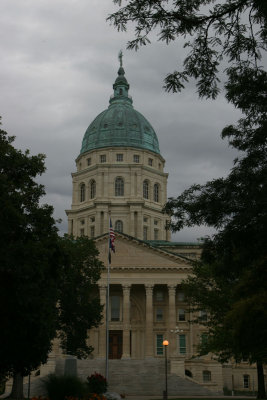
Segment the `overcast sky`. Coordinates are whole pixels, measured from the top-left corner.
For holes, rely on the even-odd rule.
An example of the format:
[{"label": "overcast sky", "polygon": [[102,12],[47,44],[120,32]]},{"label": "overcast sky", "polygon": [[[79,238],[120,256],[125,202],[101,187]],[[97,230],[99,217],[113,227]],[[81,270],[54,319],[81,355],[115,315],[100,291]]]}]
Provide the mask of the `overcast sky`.
[{"label": "overcast sky", "polygon": [[[45,153],[47,170],[41,179],[46,188],[46,202],[54,206],[56,218],[62,218],[60,232],[67,232],[67,222],[65,210],[71,207],[72,182],[70,173],[75,171],[75,159],[79,153],[84,133],[93,119],[108,106],[109,97],[113,92],[112,86],[117,75],[119,49],[123,50],[124,56],[123,61],[134,107],[148,119],[158,135],[161,153],[166,161],[165,171],[169,173],[168,196],[176,196],[193,183],[204,183],[208,180],[221,176],[225,176],[231,167],[235,154],[219,136],[224,125],[235,122],[239,116],[238,112],[226,102],[222,94],[216,101],[206,101],[198,99],[194,85],[190,84],[182,94],[168,94],[162,89],[164,76],[182,63],[184,52],[180,41],[168,46],[157,42],[156,37],[151,44],[137,52],[126,50],[126,43],[132,36],[131,32],[119,33],[106,22],[106,17],[116,9],[111,0],[0,0],[0,50],[1,54],[0,73],[0,114],[2,118],[2,128],[16,137],[15,147],[23,149],[29,148],[32,154]],[[192,241],[208,233],[207,227],[182,230],[174,236],[174,240]]]}]

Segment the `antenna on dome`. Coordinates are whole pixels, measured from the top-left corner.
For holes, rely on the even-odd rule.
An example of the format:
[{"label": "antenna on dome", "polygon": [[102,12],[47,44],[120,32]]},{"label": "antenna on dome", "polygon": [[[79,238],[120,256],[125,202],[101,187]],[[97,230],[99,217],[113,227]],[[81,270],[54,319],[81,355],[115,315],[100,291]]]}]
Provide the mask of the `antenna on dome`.
[{"label": "antenna on dome", "polygon": [[120,67],[122,67],[122,61],[123,53],[121,49],[119,52],[118,58],[120,63]]}]

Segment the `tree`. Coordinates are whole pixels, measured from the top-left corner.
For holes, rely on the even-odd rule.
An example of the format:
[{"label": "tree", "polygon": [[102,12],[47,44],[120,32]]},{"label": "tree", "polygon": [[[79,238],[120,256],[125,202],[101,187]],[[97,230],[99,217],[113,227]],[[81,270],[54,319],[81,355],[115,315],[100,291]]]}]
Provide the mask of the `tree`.
[{"label": "tree", "polygon": [[211,351],[219,353],[219,360],[225,361],[232,357],[239,361],[245,359],[257,363],[258,377],[258,398],[265,398],[263,365],[267,360],[266,338],[267,334],[267,316],[266,269],[267,253],[265,239],[267,235],[267,100],[267,74],[263,71],[257,74],[246,69],[242,76],[233,74],[227,87],[229,99],[235,103],[245,115],[236,126],[227,126],[222,133],[222,138],[228,138],[230,145],[242,152],[240,157],[236,159],[229,175],[225,178],[216,179],[203,185],[194,185],[185,191],[175,199],[169,199],[164,210],[173,217],[171,226],[174,231],[179,230],[183,227],[205,224],[216,228],[217,232],[213,237],[205,240],[201,260],[193,266],[192,275],[185,281],[184,286],[189,302],[195,310],[206,309],[209,313],[209,319],[206,325],[210,339],[205,343],[203,351]]},{"label": "tree", "polygon": [[[224,1],[202,0],[141,0],[125,0],[126,5],[122,7],[123,0],[112,0],[121,7],[118,11],[110,15],[108,19],[118,30],[125,31],[128,24],[135,24],[135,39],[128,42],[128,48],[136,50],[140,47],[150,43],[150,35],[154,30],[158,35],[159,40],[168,44],[180,38],[191,38],[183,44],[189,51],[183,62],[184,70],[176,70],[165,77],[165,89],[169,91],[180,92],[190,77],[196,79],[199,96],[215,98],[219,92],[218,85],[220,81],[218,74],[222,61],[227,62],[240,73],[244,67],[260,70],[259,62],[261,58],[261,51],[267,51],[267,5],[265,1],[259,0],[228,0]],[[228,68],[225,73],[231,73]]]},{"label": "tree", "polygon": [[[30,156],[29,151],[23,152],[14,148],[12,144],[14,137],[8,137],[6,132],[0,129],[0,216],[1,220],[0,229],[1,240],[0,263],[0,315],[1,325],[4,329],[0,329],[0,376],[10,375],[14,377],[11,397],[19,398],[23,397],[23,378],[46,361],[58,329],[62,329],[63,347],[66,352],[83,356],[92,350],[86,346],[87,329],[98,324],[100,320],[101,308],[99,301],[91,299],[90,294],[100,275],[101,263],[96,259],[97,251],[91,241],[85,238],[75,241],[71,237],[59,238],[53,215],[53,208],[48,205],[39,206],[39,198],[44,195],[44,187],[33,179],[44,172],[44,155]],[[71,328],[66,326],[67,313],[72,308]],[[72,294],[66,299],[67,291]],[[78,285],[74,290],[73,284]]]}]

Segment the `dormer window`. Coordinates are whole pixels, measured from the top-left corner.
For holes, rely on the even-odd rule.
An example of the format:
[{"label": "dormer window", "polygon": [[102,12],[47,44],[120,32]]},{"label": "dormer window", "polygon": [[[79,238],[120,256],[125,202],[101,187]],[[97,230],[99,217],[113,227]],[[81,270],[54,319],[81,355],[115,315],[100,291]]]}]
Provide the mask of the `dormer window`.
[{"label": "dormer window", "polygon": [[119,95],[123,95],[123,91],[120,87],[119,91]]}]

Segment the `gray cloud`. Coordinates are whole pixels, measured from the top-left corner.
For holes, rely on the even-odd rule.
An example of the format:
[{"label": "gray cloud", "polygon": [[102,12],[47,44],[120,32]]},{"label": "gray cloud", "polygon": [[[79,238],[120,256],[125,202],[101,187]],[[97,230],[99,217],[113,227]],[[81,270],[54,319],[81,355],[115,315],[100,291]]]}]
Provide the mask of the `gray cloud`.
[{"label": "gray cloud", "polygon": [[[192,81],[182,94],[167,94],[162,90],[164,76],[182,64],[184,50],[180,40],[167,47],[156,41],[156,35],[152,35],[153,43],[137,52],[125,50],[127,41],[131,38],[131,32],[119,33],[104,20],[115,8],[111,0],[38,0],[2,0],[0,6],[0,34],[2,39],[0,45],[2,60],[0,67],[0,82],[1,86],[0,109],[4,129],[11,135],[16,135],[16,146],[23,149],[28,148],[34,153],[45,152],[47,171],[39,180],[46,186],[47,196],[42,200],[53,205],[55,209],[55,217],[64,220],[60,226],[61,232],[67,232],[67,224],[64,210],[70,208],[72,186],[70,173],[75,171],[75,159],[78,155],[84,133],[91,121],[107,107],[118,68],[117,54],[121,48],[125,52],[124,63],[127,78],[131,86],[130,93],[133,97],[134,107],[148,119],[157,132],[162,155],[166,160],[166,170],[169,174],[169,196],[176,196],[193,182],[201,183],[219,176],[224,176],[231,167],[235,152],[227,147],[227,143],[220,140],[220,132],[224,126],[237,120],[239,115],[221,96],[215,101],[199,101]],[[212,232],[205,227],[185,230],[175,235],[174,239],[189,241]]]}]

